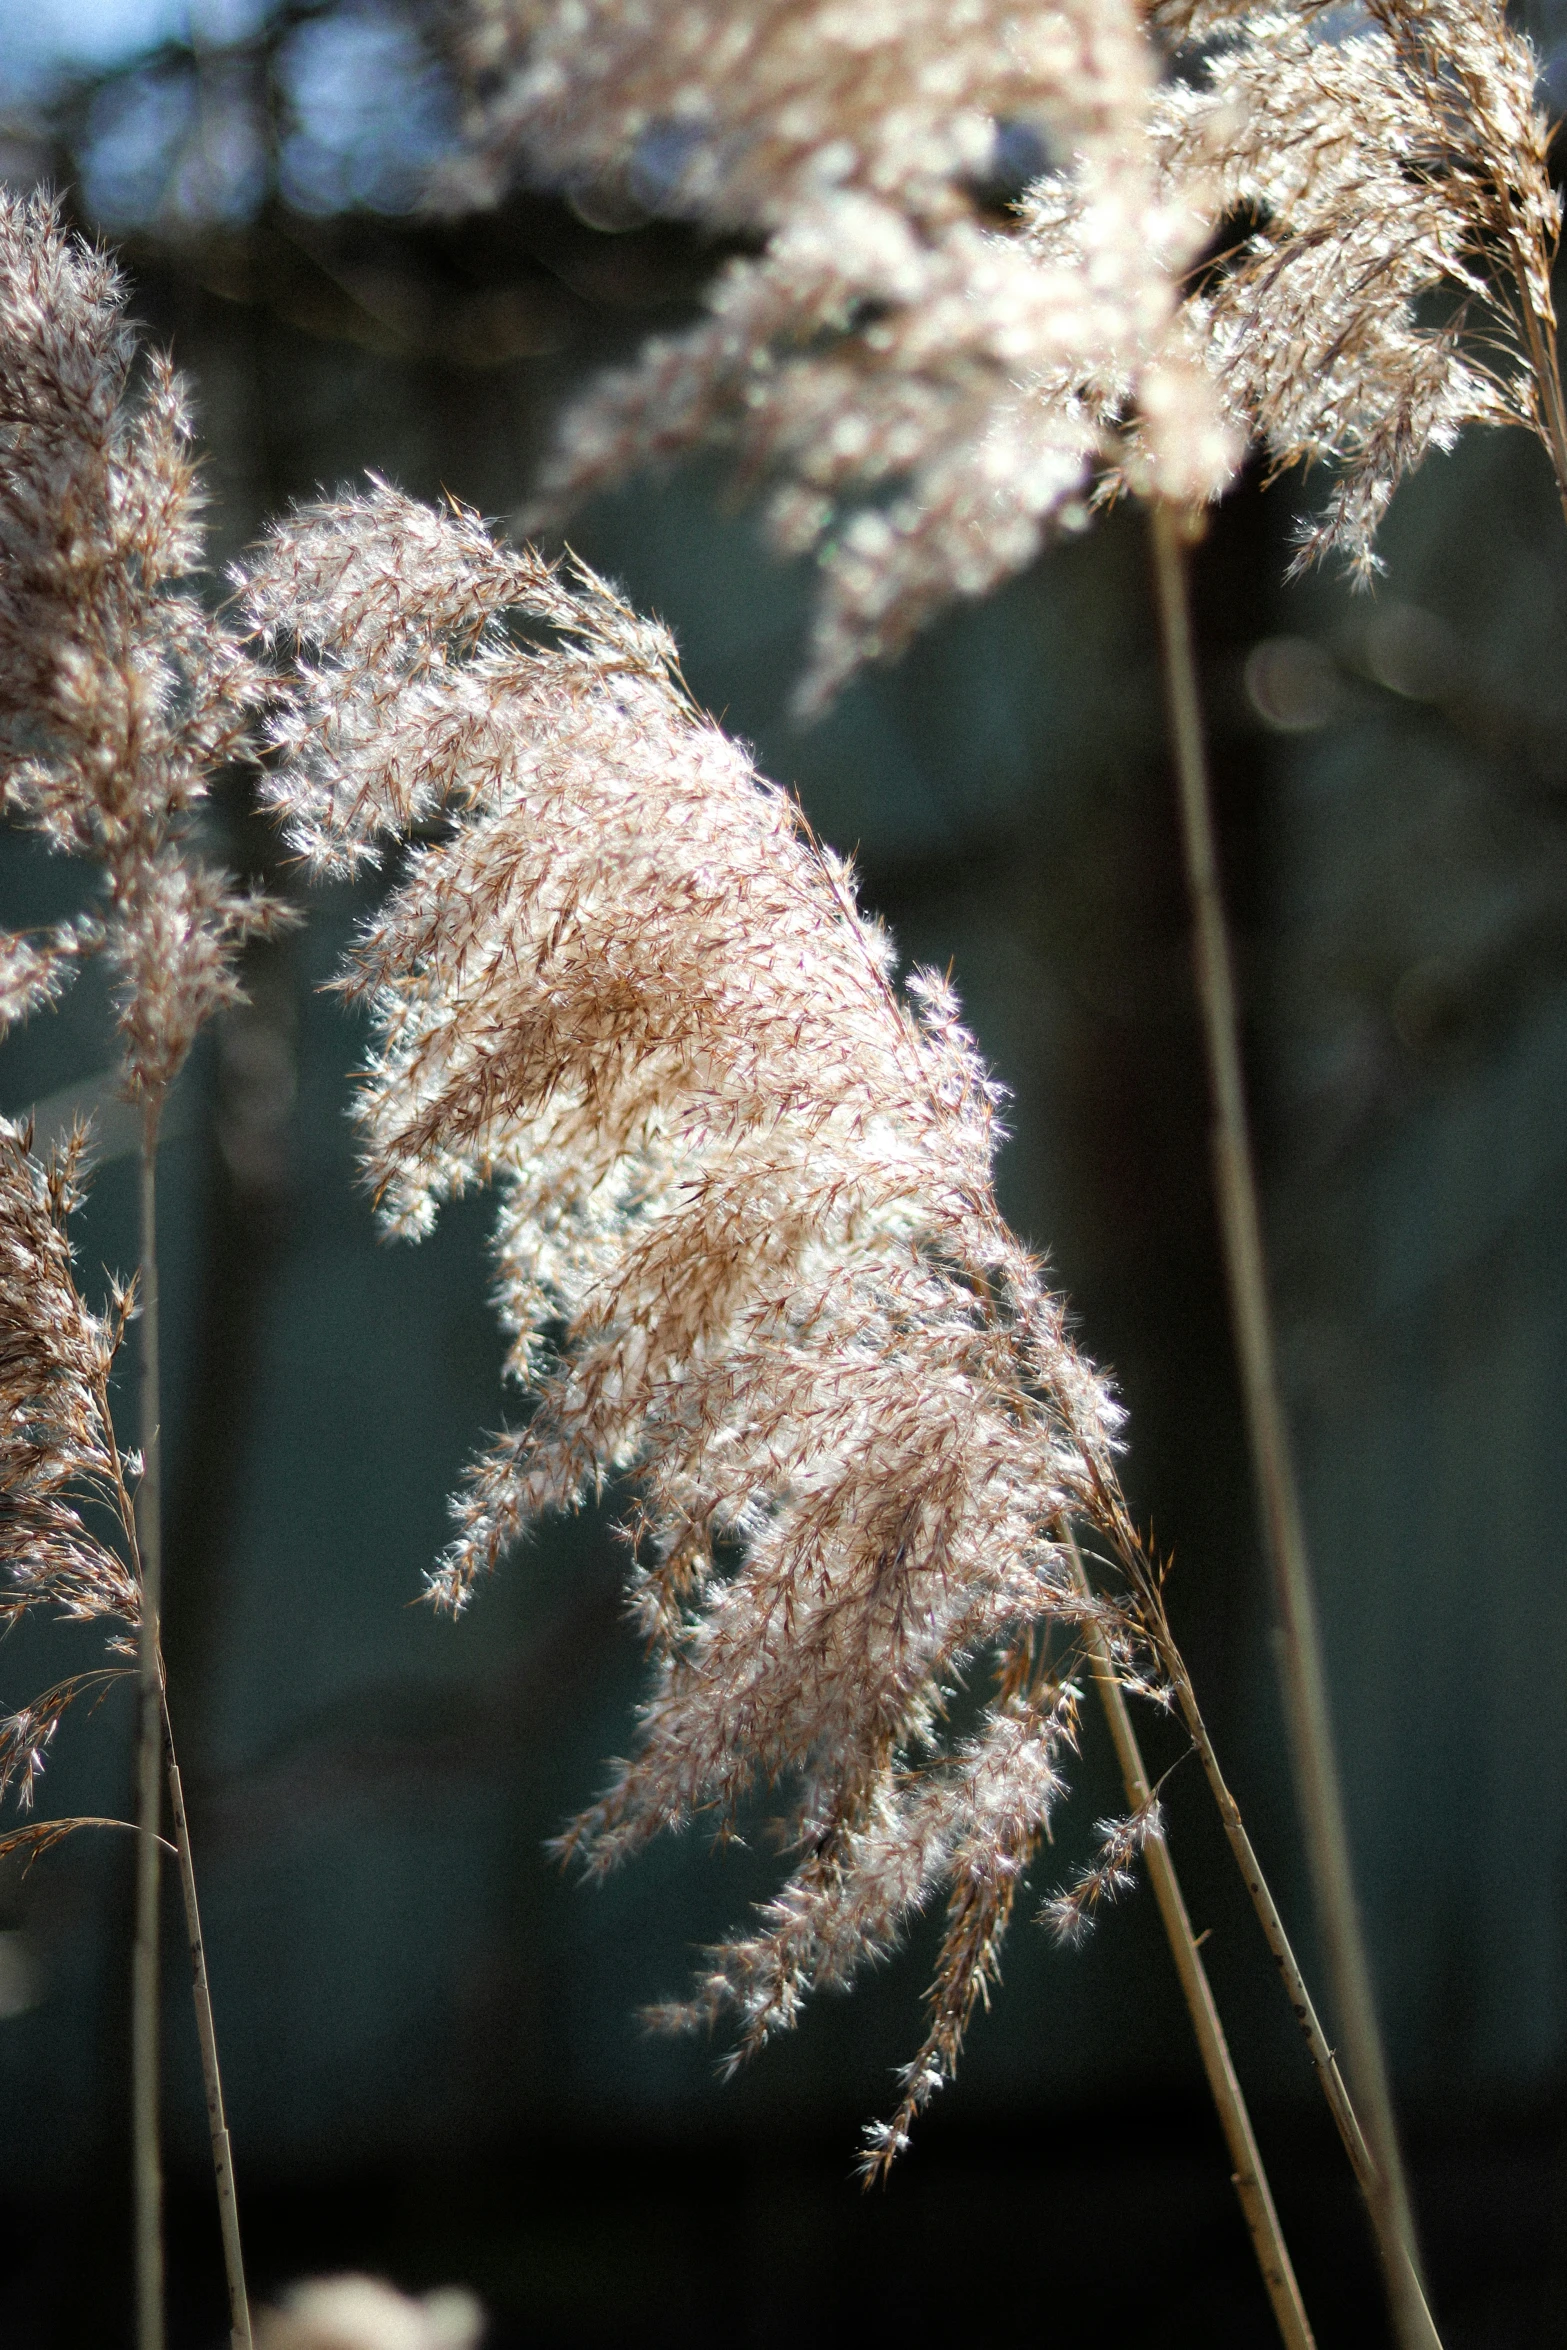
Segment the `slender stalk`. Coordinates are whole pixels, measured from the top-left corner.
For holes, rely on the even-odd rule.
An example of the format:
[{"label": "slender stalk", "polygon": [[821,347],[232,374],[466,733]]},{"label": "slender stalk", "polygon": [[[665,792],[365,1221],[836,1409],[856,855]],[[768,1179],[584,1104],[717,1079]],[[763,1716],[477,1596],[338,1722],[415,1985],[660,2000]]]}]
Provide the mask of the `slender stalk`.
[{"label": "slender stalk", "polygon": [[1539,416],[1541,432],[1551,463],[1563,515],[1567,519],[1567,403],[1564,399],[1553,320],[1540,316],[1531,292],[1528,271],[1516,247],[1521,240],[1515,239],[1514,267],[1520,294],[1526,344],[1540,405]]},{"label": "slender stalk", "polygon": [[168,1783],[189,1941],[194,2004],[206,2095],[229,2298],[232,2350],[252,2350],[252,2336],[232,2161],[189,1832],[165,1689],[162,1704]]},{"label": "slender stalk", "polygon": [[1168,710],[1178,783],[1186,873],[1194,920],[1194,965],[1211,1089],[1218,1211],[1253,1462],[1280,1619],[1285,1707],[1309,1867],[1350,2083],[1372,2164],[1368,2201],[1377,2235],[1396,2333],[1403,2350],[1428,2350],[1439,2341],[1418,2285],[1418,2252],[1355,1894],[1309,1564],[1277,1367],[1244,1085],[1232,957],[1219,882],[1198,682],[1192,641],[1182,519],[1158,501],[1152,509],[1154,568]]},{"label": "slender stalk", "polygon": [[[157,1513],[158,1430],[155,1175],[157,1116],[154,1110],[144,1132],[142,1180],[143,1421],[144,1471],[134,1510],[127,1489],[106,1387],[98,1399],[121,1515],[142,1599],[140,1665],[145,1675],[150,1624],[160,1751],[165,1759],[175,1842],[156,1840],[179,1864],[192,1968],[193,1998],[207,2104],[229,2299],[233,2350],[253,2350],[233,2169],[187,1816],[167,1699],[167,1680],[158,1621],[148,1600],[149,1589],[161,1598],[161,1521]],[[144,2288],[150,2269],[158,2280],[154,2340],[161,2340],[162,2309],[161,2171],[158,2160],[157,2095],[157,2005],[153,2005],[149,2067],[151,2110],[150,2142],[154,2188],[151,2265],[142,2259],[142,2038],[132,2034],[136,2053],[139,2324],[145,2325],[151,2301]],[[153,1878],[151,1980],[157,1981],[157,1878]],[[141,1913],[138,1901],[137,2020],[141,2017]],[[155,1794],[150,1810],[156,1818],[161,1799]],[[146,1504],[150,1479],[154,1503]],[[144,1738],[139,1757],[145,1770]]]},{"label": "slender stalk", "polygon": [[[1377,2174],[1357,2116],[1237,1804],[1225,1780],[1183,1660],[1159,1611],[1157,1626],[1159,1652],[1210,1785],[1229,1842],[1247,1888],[1359,2186],[1370,2207],[1376,2191]],[[1405,2290],[1426,2308],[1422,2282],[1404,2246],[1396,2248],[1405,2267]],[[1426,2324],[1436,2333],[1426,2309]]]},{"label": "slender stalk", "polygon": [[[1204,2071],[1232,2160],[1233,2180],[1282,2340],[1290,2350],[1314,2350],[1314,2341],[1256,2140],[1168,1847],[1162,1836],[1149,1837],[1144,1857],[1197,2040]],[[1136,1733],[1103,1631],[1093,1623],[1086,1634],[1091,1666],[1117,1754],[1129,1807],[1136,1811],[1149,1802],[1151,1790]],[[1088,1582],[1079,1557],[1076,1572],[1085,1593]],[[1075,1558],[1078,1546],[1068,1535]]]},{"label": "slender stalk", "polygon": [[132,1983],[132,2115],[137,2336],[138,2350],[165,2350],[163,2192],[159,2126],[159,1923],[163,1723],[160,1638],[161,1572],[159,1345],[156,1239],[156,1160],[160,1098],[152,1095],[145,1104],[140,1159],[141,1442],[144,1466],[135,1501],[140,1589],[139,1664],[138,1855]]}]

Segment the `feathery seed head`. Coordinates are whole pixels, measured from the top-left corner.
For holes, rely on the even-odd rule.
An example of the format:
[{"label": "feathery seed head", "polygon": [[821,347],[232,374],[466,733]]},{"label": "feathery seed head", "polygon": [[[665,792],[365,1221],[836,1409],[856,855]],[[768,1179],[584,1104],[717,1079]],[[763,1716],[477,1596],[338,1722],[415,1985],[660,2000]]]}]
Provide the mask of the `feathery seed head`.
[{"label": "feathery seed head", "polygon": [[[84,1136],[79,1133],[44,1159],[32,1152],[30,1130],[0,1118],[0,1628],[37,1609],[78,1621],[102,1621],[109,1656],[125,1655],[138,1617],[137,1581],[103,1529],[130,1524],[125,1465],[117,1456],[108,1406],[108,1380],[133,1302],[127,1293],[115,1292],[107,1317],[87,1308],[75,1283],[67,1219],[79,1200]],[[14,1783],[27,1806],[59,1720],[75,1697],[112,1679],[119,1667],[107,1666],[72,1676],[0,1721],[0,1796]]]},{"label": "feathery seed head", "polygon": [[201,555],[199,507],[182,386],[163,357],[151,357],[141,374],[121,280],[105,257],[66,232],[49,200],[0,192],[0,801],[54,848],[93,860],[105,875],[107,913],[31,937],[0,937],[0,1031],[61,991],[82,955],[104,952],[114,975],[127,1081],[132,1094],[155,1098],[169,1085],[203,1020],[235,995],[234,956],[242,941],[282,919],[277,905],[238,893],[190,847],[192,815],[215,773],[246,750],[263,680],[237,639],[182,585]]},{"label": "feathery seed head", "polygon": [[[950,1924],[916,2085],[948,2069],[1061,1780],[1078,1694],[1046,1661],[1052,1626],[1071,1638],[1092,1611],[1061,1538],[1069,1518],[1124,1536],[1111,1461],[1118,1409],[1066,1335],[1061,1304],[998,1213],[991,1181],[997,1095],[939,977],[894,986],[890,946],[795,808],[687,698],[669,644],[593,575],[494,547],[471,514],[432,514],[379,485],[282,526],[249,575],[244,594],[258,628],[299,648],[269,788],[298,848],[331,872],[416,829],[397,882],[360,936],[343,985],[369,1008],[375,1039],[359,1097],[366,1166],[392,1230],[421,1233],[445,1198],[480,1180],[499,1188],[498,1297],[529,1412],[469,1472],[433,1595],[455,1609],[533,1522],[620,1483],[631,1494],[632,1608],[653,1655],[637,1750],[560,1846],[597,1872],[694,1815],[722,1825],[763,1790],[783,1800],[795,1867],[754,1931],[719,1950],[682,2019],[729,2013],[743,2052],[791,2021],[810,1986],[842,1979],[943,1893]],[[989,1667],[995,1683],[973,1729],[948,1726],[948,1691]]]},{"label": "feathery seed head", "polygon": [[1149,127],[1160,182],[1174,200],[1200,176],[1212,185],[1214,209],[1243,225],[1230,250],[1196,276],[1179,320],[1189,354],[1205,368],[1231,429],[1262,441],[1276,469],[1327,460],[1336,476],[1324,513],[1306,534],[1299,563],[1337,549],[1363,578],[1375,569],[1374,535],[1399,480],[1432,449],[1447,449],[1467,424],[1526,423],[1545,441],[1567,497],[1567,449],[1550,280],[1561,216],[1547,167],[1548,125],[1536,101],[1537,59],[1494,0],[1369,0],[1350,27],[1317,0],[1257,11],[1172,0],[1153,13],[1174,36],[1202,44],[1198,79],[1166,82],[1154,103]]},{"label": "feathery seed head", "polygon": [[[1567,416],[1557,360],[1550,276],[1560,225],[1532,51],[1497,0],[1371,0],[1351,23],[1322,0],[1250,9],[1231,0],[1155,0],[1152,34],[1190,49],[1190,76],[1163,79],[1130,0],[1063,0],[1020,13],[1003,0],[851,10],[832,0],[467,1],[476,187],[522,169],[559,186],[593,185],[763,241],[720,272],[699,326],[653,342],[570,412],[536,512],[547,520],[599,485],[707,439],[730,446],[782,552],[817,556],[823,583],[802,707],[819,709],[862,661],[895,651],[951,597],[983,594],[1031,558],[1054,523],[1126,488],[1191,506],[1221,492],[1251,438],[1281,467],[1327,460],[1336,479],[1299,562],[1336,548],[1369,577],[1380,519],[1402,475],[1470,423],[1524,422],[1545,442],[1567,504]],[[1009,229],[984,208],[985,157],[1023,134],[1041,165]],[[1228,251],[1199,260],[1220,219],[1238,230]]]},{"label": "feathery seed head", "polygon": [[[1027,562],[1144,405],[1159,419],[1138,443],[1139,486],[1180,499],[1209,496],[1226,478],[1235,453],[1205,376],[1170,334],[1178,276],[1207,235],[1200,206],[1159,196],[1144,128],[1155,65],[1132,0],[1067,0],[1021,12],[1007,0],[855,7],[829,0],[661,0],[633,9],[609,0],[568,8],[523,0],[474,0],[466,19],[481,184],[519,167],[556,184],[647,184],[654,156],[667,179],[657,208],[683,210],[763,242],[720,272],[700,326],[650,342],[634,367],[605,379],[570,415],[537,512],[548,517],[634,466],[711,438],[731,446],[743,481],[769,485],[768,525],[782,550],[819,556],[823,591],[803,706],[818,709],[865,659],[895,652],[945,602],[983,593]],[[1074,245],[1048,266],[980,201],[998,146],[1023,135],[1036,154],[1063,158],[1054,182],[1074,210]]]}]

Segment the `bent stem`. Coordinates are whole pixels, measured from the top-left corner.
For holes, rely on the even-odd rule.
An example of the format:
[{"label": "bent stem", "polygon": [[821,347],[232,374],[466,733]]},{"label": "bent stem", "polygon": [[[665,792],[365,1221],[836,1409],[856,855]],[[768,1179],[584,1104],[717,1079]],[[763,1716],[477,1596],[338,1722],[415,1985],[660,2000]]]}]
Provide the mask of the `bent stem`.
[{"label": "bent stem", "polygon": [[[1144,1846],[1145,1859],[1212,2096],[1233,2165],[1233,2180],[1281,2337],[1290,2350],[1314,2350],[1314,2336],[1306,2314],[1244,2098],[1193,1932],[1174,1864],[1162,1834],[1154,1834]],[[1135,1812],[1150,1804],[1151,1787],[1127,1704],[1102,1627],[1091,1619],[1086,1634],[1090,1663],[1115,1746],[1129,1807]],[[1068,1535],[1080,1586],[1086,1597],[1088,1586],[1074,1536]]]},{"label": "bent stem", "polygon": [[163,1721],[160,1636],[161,1582],[158,1293],[156,1247],[156,1158],[161,1097],[153,1094],[145,1102],[140,1157],[141,1442],[143,1459],[134,1517],[140,1599],[139,1644],[140,1727],[138,1765],[138,1854],[132,1984],[132,2115],[136,2293],[138,2350],[165,2350],[163,2192],[159,2124],[159,1922]]},{"label": "bent stem", "polygon": [[1281,1626],[1282,1679],[1296,1785],[1311,1879],[1350,2081],[1373,2170],[1367,2198],[1379,2245],[1394,2325],[1402,2350],[1430,2350],[1439,2341],[1423,2298],[1413,2223],[1354,1887],[1312,1585],[1276,1361],[1244,1087],[1232,957],[1220,890],[1197,675],[1192,642],[1182,516],[1160,500],[1151,509],[1154,568],[1167,703],[1178,785],[1186,876],[1194,920],[1194,967],[1212,1099],[1217,1204],[1251,1449]]},{"label": "bent stem", "polygon": [[[108,1829],[140,1836],[139,1823],[100,1815],[75,1815],[51,1818],[27,1824],[0,1837],[0,1860],[22,1851],[29,1855],[29,1863],[74,1833],[89,1829]],[[177,1848],[160,1837],[161,1848],[172,1856]]]},{"label": "bent stem", "polygon": [[[137,1931],[133,1985],[133,2054],[138,2350],[161,2349],[164,2331],[162,2192],[158,2100],[158,1862],[161,1851],[171,1850],[178,1861],[190,1949],[193,1995],[220,2214],[233,2350],[253,2350],[232,2162],[187,1817],[168,1704],[159,1615],[161,1596],[161,1527],[159,1483],[158,1308],[155,1177],[159,1102],[145,1116],[140,1170],[143,1472],[133,1509],[127,1489],[106,1391],[99,1401],[120,1508],[141,1596],[139,1660],[142,1697]],[[156,1832],[161,1808],[159,1765],[165,1765],[175,1837],[172,1847]],[[148,1769],[148,1656],[151,1660],[153,1755],[150,1795]],[[155,1846],[150,1872],[145,1858],[149,1841]]]}]

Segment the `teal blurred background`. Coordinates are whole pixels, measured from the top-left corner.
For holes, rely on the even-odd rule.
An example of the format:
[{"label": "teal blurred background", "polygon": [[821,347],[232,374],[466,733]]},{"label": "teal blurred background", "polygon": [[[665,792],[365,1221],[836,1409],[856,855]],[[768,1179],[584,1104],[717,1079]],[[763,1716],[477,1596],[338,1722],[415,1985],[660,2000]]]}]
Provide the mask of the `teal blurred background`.
[{"label": "teal blurred background", "polygon": [[[612,1511],[559,1528],[507,1567],[456,1627],[415,1604],[460,1463],[504,1411],[479,1200],[416,1250],[377,1243],[345,1116],[357,1028],[322,989],[368,894],[318,891],[303,931],[252,956],[249,1006],[217,1025],[183,1080],[164,1155],[170,1665],[252,2261],[263,2291],[302,2271],[369,2263],[410,2286],[462,2279],[492,2306],[495,2344],[999,2339],[1086,2324],[1115,2343],[1267,2343],[1271,2334],[1150,1899],[1140,1892],[1068,1954],[1019,1917],[999,1998],[903,2169],[872,2199],[851,2181],[856,2134],[917,2042],[930,1934],[724,2087],[707,2047],[649,2041],[636,2017],[770,1881],[766,1856],[671,1842],[597,1892],[563,1881],[541,1849],[627,1739],[640,1662],[620,1613]],[[1567,547],[1543,458],[1521,435],[1471,442],[1401,494],[1374,598],[1320,578],[1286,589],[1292,493],[1245,486],[1197,556],[1203,658],[1266,1179],[1270,1257],[1322,1602],[1360,1884],[1448,2344],[1567,2343],[1567,1597],[1560,1501],[1567,1433]],[[675,627],[692,687],[846,850],[908,959],[952,964],[967,1014],[1013,1099],[1000,1188],[1131,1407],[1127,1486],[1175,1564],[1171,1608],[1233,1781],[1306,1951],[1312,1950],[1212,1219],[1185,917],[1139,518],[1116,513],[981,608],[960,610],[808,732],[786,716],[810,597],[700,464],[600,501],[573,522],[572,543]],[[376,469],[425,497],[449,490],[504,523],[521,505],[560,403],[593,371],[689,313],[717,256],[684,227],[601,224],[591,202],[520,188],[495,215],[435,219],[416,204],[454,129],[438,19],[382,1],[272,9],[262,0],[0,0],[0,166],[15,185],[47,179],[124,254],[139,316],[189,373],[208,459],[214,572],[284,504]],[[125,2333],[128,1849],[83,1839],[0,1881],[0,2343],[119,2344]],[[1383,2338],[1363,2229],[1259,1941],[1191,1766],[1170,1783],[1171,1833],[1323,2345]],[[199,2082],[173,1909],[166,1995],[177,2341],[216,2343],[223,2327]],[[104,1006],[87,984],[0,1053],[0,1109],[59,1123],[104,1085]],[[128,1705],[62,1731],[47,1806],[122,1813],[131,1802]],[[134,1260],[131,1184],[111,1107],[79,1242],[85,1282]],[[37,921],[85,900],[85,876],[0,837],[0,922]],[[1078,1790],[1036,1890],[1069,1873],[1116,1789],[1093,1722]],[[297,891],[269,831],[231,797],[213,819],[235,865]],[[0,1651],[0,1702],[16,1704],[70,1653],[68,1634],[26,1631]]]}]

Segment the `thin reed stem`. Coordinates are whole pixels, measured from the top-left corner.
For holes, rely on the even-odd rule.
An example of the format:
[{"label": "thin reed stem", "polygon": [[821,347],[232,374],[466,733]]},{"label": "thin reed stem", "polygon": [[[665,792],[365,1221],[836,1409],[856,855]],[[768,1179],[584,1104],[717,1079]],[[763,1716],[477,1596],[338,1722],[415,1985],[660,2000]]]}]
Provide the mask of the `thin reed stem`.
[{"label": "thin reed stem", "polygon": [[1533,376],[1543,433],[1564,518],[1567,518],[1567,402],[1564,397],[1553,321],[1541,316],[1531,291],[1526,267],[1515,251],[1515,271],[1519,288],[1526,343]]},{"label": "thin reed stem", "polygon": [[141,1443],[143,1462],[135,1510],[140,1589],[139,1662],[140,1716],[138,1787],[138,1856],[132,1988],[132,2114],[136,2293],[138,2350],[165,2350],[163,2190],[159,2126],[159,1908],[162,1848],[160,1838],[163,1747],[163,1699],[160,1640],[161,1560],[159,1342],[156,1236],[156,1161],[161,1095],[149,1094],[145,1104],[139,1169],[141,1356]]},{"label": "thin reed stem", "polygon": [[162,1705],[168,1783],[189,1941],[194,2005],[199,2040],[218,2199],[229,2301],[232,2350],[252,2350],[252,2335],[239,2226],[230,2137],[228,2131],[188,1825],[165,1688]]},{"label": "thin reed stem", "polygon": [[[1245,2101],[1192,1928],[1174,1864],[1162,1835],[1153,1835],[1144,1846],[1145,1861],[1195,2033],[1204,2070],[1233,2164],[1233,2181],[1282,2340],[1292,2350],[1314,2350],[1314,2336],[1307,2317]],[[1086,1633],[1090,1662],[1117,1755],[1129,1808],[1136,1812],[1150,1803],[1151,1788],[1129,1709],[1102,1628],[1094,1622]],[[1089,1588],[1074,1536],[1069,1537],[1082,1589]]]},{"label": "thin reed stem", "polygon": [[[160,1838],[162,1849],[174,1855],[179,1865],[191,1957],[193,1996],[207,2105],[230,2307],[232,2350],[253,2350],[233,2169],[187,1816],[168,1703],[166,1670],[160,1636],[156,1643],[156,1671],[162,1747],[165,1759],[175,1842]],[[145,1592],[144,1551],[128,1491],[105,1384],[99,1395],[100,1412],[120,1513],[139,1587]],[[77,1824],[120,1825],[112,1822],[82,1822]]]},{"label": "thin reed stem", "polygon": [[1418,2253],[1353,1880],[1308,1557],[1277,1366],[1244,1085],[1232,955],[1219,881],[1197,671],[1193,649],[1182,516],[1161,500],[1151,510],[1154,570],[1168,712],[1178,782],[1184,857],[1194,923],[1194,967],[1212,1099],[1217,1205],[1253,1463],[1279,1613],[1285,1707],[1310,1874],[1351,2088],[1372,2163],[1368,2202],[1380,2249],[1393,2321],[1402,2350],[1428,2350],[1439,2341],[1419,2287]]},{"label": "thin reed stem", "polygon": [[[1239,1867],[1363,2196],[1371,2207],[1376,2193],[1377,2172],[1331,2046],[1328,2042],[1271,1891],[1244,1824],[1239,1808],[1223,1775],[1185,1664],[1163,1618],[1162,1605],[1155,1597],[1155,1630],[1160,1656],[1207,1777],[1230,1847]],[[1425,2308],[1424,2288],[1404,2246],[1396,2248],[1405,2269],[1404,2289]],[[1426,2309],[1426,2322],[1435,2338],[1434,2326]]]}]

